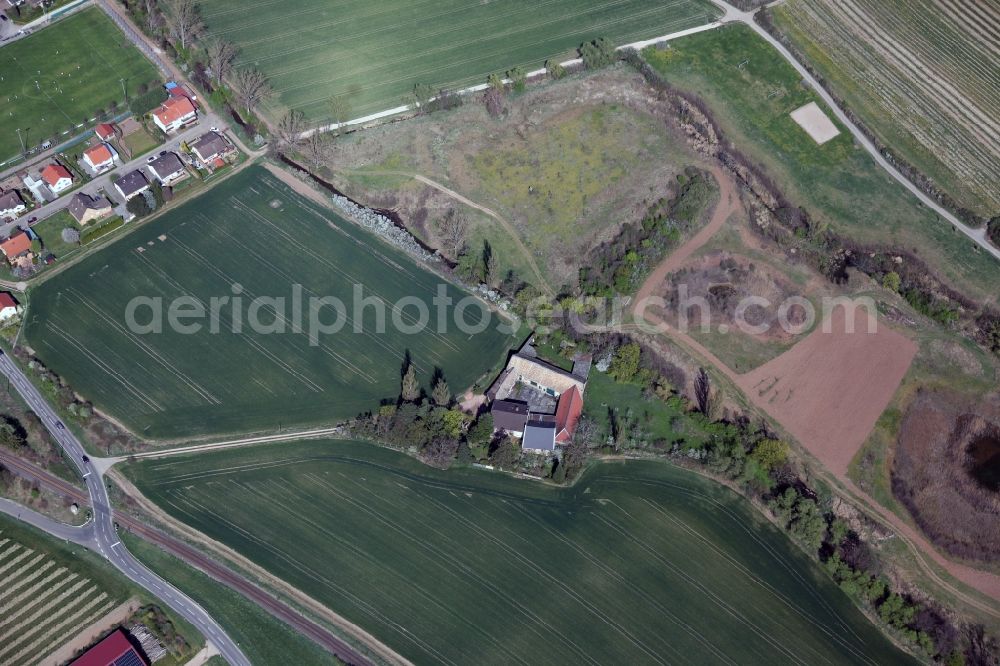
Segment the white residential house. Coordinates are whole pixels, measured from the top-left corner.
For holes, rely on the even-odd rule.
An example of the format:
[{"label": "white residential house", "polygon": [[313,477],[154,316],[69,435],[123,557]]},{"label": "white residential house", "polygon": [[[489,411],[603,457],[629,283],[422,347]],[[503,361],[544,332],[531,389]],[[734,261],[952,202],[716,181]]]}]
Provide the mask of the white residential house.
[{"label": "white residential house", "polygon": [[100,173],[114,167],[117,156],[116,152],[108,143],[100,143],[86,150],[83,155],[83,159],[90,168],[96,173]]},{"label": "white residential house", "polygon": [[169,186],[183,179],[188,175],[183,163],[177,154],[171,152],[167,152],[161,155],[148,165],[147,167],[153,177],[157,179],[163,186]]},{"label": "white residential house", "polygon": [[67,168],[59,164],[50,164],[41,170],[41,176],[52,192],[57,195],[73,186],[73,179],[72,175]]},{"label": "white residential house", "polygon": [[165,133],[170,133],[197,119],[197,112],[193,103],[186,97],[172,97],[151,113],[155,124]]},{"label": "white residential house", "polygon": [[5,322],[16,316],[20,313],[20,307],[17,302],[9,292],[0,292],[0,322]]}]

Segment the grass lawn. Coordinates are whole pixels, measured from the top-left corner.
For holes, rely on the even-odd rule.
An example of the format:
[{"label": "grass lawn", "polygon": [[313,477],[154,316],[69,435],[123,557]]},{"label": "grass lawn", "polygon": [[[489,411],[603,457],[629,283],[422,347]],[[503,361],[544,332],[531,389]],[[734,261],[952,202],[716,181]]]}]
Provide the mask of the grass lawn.
[{"label": "grass lawn", "polygon": [[124,533],[121,538],[131,553],[144,564],[197,602],[221,625],[232,639],[237,642],[252,664],[321,664],[330,662],[331,656],[327,652],[238,593],[222,585],[169,554],[130,533]]},{"label": "grass lawn", "polygon": [[[474,383],[505,354],[515,340],[498,329],[503,322],[473,302],[469,308],[435,305],[439,286],[456,303],[466,295],[402,254],[318,204],[302,198],[262,167],[250,167],[114,242],[33,289],[24,335],[45,363],[79,391],[144,437],[167,438],[263,430],[301,425],[334,423],[378,406],[381,399],[397,397],[403,357],[409,356],[428,392],[434,371],[439,367],[456,394]],[[170,325],[169,307],[179,297],[205,314],[199,332]],[[342,322],[342,329],[309,337],[312,297],[341,299],[343,314],[326,305],[319,313],[322,323]],[[134,332],[127,327],[126,311],[136,297],[161,298],[135,310],[135,323],[151,324],[154,308],[161,311],[162,332]],[[455,318],[486,327],[481,333],[461,332]],[[217,299],[215,333],[209,321],[213,297]],[[419,307],[427,307],[427,327],[419,327]],[[356,288],[369,300],[354,302]],[[378,322],[381,307],[384,327]]]},{"label": "grass lawn", "polygon": [[468,468],[437,471],[395,452],[351,441],[320,441],[215,452],[130,465],[127,469],[142,491],[174,516],[241,552],[368,630],[415,663],[864,663],[910,663],[809,559],[732,492],[702,477],[659,462],[618,462],[594,466],[570,489]]},{"label": "grass lawn", "polygon": [[[73,638],[86,627],[131,597],[136,596],[142,604],[155,603],[155,599],[123,577],[102,559],[84,548],[55,539],[40,531],[0,513],[0,571],[3,577],[3,593],[0,598],[4,606],[3,621],[4,638],[0,643],[0,662],[13,665],[40,663],[42,659]],[[167,616],[193,649],[204,642],[201,635],[191,626],[164,607]],[[185,654],[169,654],[162,663],[168,666],[186,663],[193,655],[192,649]]]},{"label": "grass lawn", "polygon": [[276,94],[271,108],[272,116],[289,107],[303,111],[312,120],[328,120],[330,98],[345,98],[353,118],[399,105],[416,83],[453,89],[483,82],[490,72],[503,72],[519,65],[529,69],[540,68],[547,58],[573,58],[579,44],[603,36],[619,44],[655,37],[711,22],[719,12],[706,0],[626,0],[573,2],[569,0],[478,2],[463,0],[385,0],[379,3],[346,2],[333,6],[324,0],[295,0],[283,3],[258,3],[249,8],[223,0],[207,0],[200,4],[209,35],[229,40],[241,49],[235,65],[260,68],[270,79]]},{"label": "grass lawn", "polygon": [[[996,184],[1000,174],[1000,143],[996,137],[986,138],[988,122],[1000,115],[1000,53],[990,49],[989,40],[981,39],[983,24],[970,13],[954,11],[930,0],[858,0],[853,12],[841,12],[837,0],[794,0],[772,9],[776,25],[820,74],[833,92],[847,103],[879,138],[957,200],[959,205],[987,218],[1000,213],[1000,191]],[[860,27],[878,37],[870,40],[856,37]],[[884,51],[887,44],[894,44],[906,57]],[[934,63],[935,79],[926,79],[927,63]],[[946,81],[948,94],[942,93]]]},{"label": "grass lawn", "polygon": [[676,40],[669,51],[645,50],[643,56],[675,86],[698,94],[707,101],[719,123],[738,148],[763,165],[793,202],[808,209],[815,219],[858,241],[898,246],[914,251],[952,286],[977,300],[997,300],[996,284],[1000,283],[1000,264],[927,209],[879,167],[863,149],[854,145],[852,138],[841,126],[841,135],[819,147],[788,115],[791,111],[812,100],[826,108],[814,93],[803,87],[793,67],[746,26],[734,25]]},{"label": "grass lawn", "polygon": [[154,66],[137,50],[99,8],[89,8],[0,49],[0,69],[3,79],[0,89],[0,116],[4,129],[0,134],[0,160],[16,155],[21,150],[16,128],[20,128],[25,145],[30,148],[52,138],[62,138],[81,127],[89,125],[113,101],[124,107],[121,79],[124,79],[129,98],[137,94],[140,84],[158,84],[158,73]]},{"label": "grass lawn", "polygon": [[132,152],[133,159],[141,156],[160,145],[155,136],[152,136],[144,127],[124,137],[124,141],[128,147]]},{"label": "grass lawn", "polygon": [[41,239],[45,250],[55,255],[57,259],[63,259],[80,249],[80,245],[75,243],[67,243],[62,240],[62,230],[70,228],[82,233],[83,229],[70,214],[67,210],[64,209],[36,224],[33,228]]}]

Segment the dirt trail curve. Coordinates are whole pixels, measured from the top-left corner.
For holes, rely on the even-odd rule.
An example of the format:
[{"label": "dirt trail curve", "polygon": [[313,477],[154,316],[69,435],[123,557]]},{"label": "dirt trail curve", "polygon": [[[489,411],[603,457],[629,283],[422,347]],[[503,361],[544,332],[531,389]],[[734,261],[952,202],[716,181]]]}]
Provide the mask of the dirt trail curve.
[{"label": "dirt trail curve", "polygon": [[[700,248],[718,232],[730,216],[742,209],[733,179],[716,165],[712,171],[719,183],[720,199],[708,224],[698,233],[663,260],[639,289],[633,307],[632,314],[638,324],[640,316],[647,324],[653,324],[658,332],[678,341],[713,366],[737,387],[755,407],[765,413],[771,413],[769,401],[747,385],[746,376],[736,373],[698,341],[668,324],[659,313],[643,307],[643,300],[656,294],[667,275],[677,270]],[[915,555],[921,570],[939,586],[970,606],[994,617],[1000,618],[1000,607],[972,596],[940,576],[927,558],[960,582],[996,601],[1000,601],[1000,576],[949,560],[932,546],[925,537],[895,514],[881,506],[876,500],[859,488],[847,477],[846,467],[828,470],[828,474],[849,492],[849,498],[856,507],[893,530]]]},{"label": "dirt trail curve", "polygon": [[534,257],[511,223],[491,209],[475,202],[442,184],[420,174],[401,171],[356,171],[352,173],[360,175],[391,175],[412,178],[437,190],[465,205],[480,211],[497,221],[508,234],[530,266],[537,282],[537,286],[549,296],[554,298],[554,293],[542,273]]}]

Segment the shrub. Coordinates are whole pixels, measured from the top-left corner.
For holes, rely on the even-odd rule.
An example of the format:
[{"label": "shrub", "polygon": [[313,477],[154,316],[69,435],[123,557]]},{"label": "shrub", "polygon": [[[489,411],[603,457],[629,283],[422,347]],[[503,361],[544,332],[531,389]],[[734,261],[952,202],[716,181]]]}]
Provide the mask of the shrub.
[{"label": "shrub", "polygon": [[527,75],[525,71],[522,67],[515,67],[507,72],[507,78],[511,79],[511,84],[514,91],[518,93],[523,92],[526,87]]},{"label": "shrub", "polygon": [[614,48],[608,40],[604,38],[599,38],[581,45],[579,52],[584,64],[587,69],[596,69],[610,65],[617,59],[616,53]]},{"label": "shrub", "polygon": [[898,292],[901,285],[901,279],[898,273],[891,271],[884,275],[882,283],[884,288],[893,292]]},{"label": "shrub", "polygon": [[545,64],[546,71],[549,77],[554,80],[558,80],[562,78],[566,75],[566,70],[558,61],[552,60],[548,60]]}]

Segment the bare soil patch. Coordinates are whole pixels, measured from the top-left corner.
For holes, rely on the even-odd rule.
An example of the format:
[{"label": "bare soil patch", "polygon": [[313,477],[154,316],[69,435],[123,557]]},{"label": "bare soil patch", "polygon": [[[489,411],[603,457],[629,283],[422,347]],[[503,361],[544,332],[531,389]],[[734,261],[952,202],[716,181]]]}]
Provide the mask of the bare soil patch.
[{"label": "bare soil patch", "polygon": [[787,428],[793,436],[835,474],[844,478],[850,462],[885,409],[910,366],[918,348],[915,342],[881,322],[874,332],[869,332],[866,311],[858,307],[854,312],[854,333],[847,331],[848,318],[843,307],[836,307],[830,315],[830,326],[819,326],[788,352],[737,379],[738,385],[758,404]]},{"label": "bare soil patch", "polygon": [[819,106],[814,101],[809,103],[791,112],[790,116],[817,144],[821,145],[839,135],[840,131]]},{"label": "bare soil patch", "polygon": [[910,403],[901,425],[892,473],[892,490],[934,544],[951,554],[965,559],[992,562],[1000,559],[1000,394],[977,399],[941,390],[924,390]]},{"label": "bare soil patch", "polygon": [[[796,287],[778,271],[766,265],[727,251],[713,251],[690,262],[681,269],[669,276],[664,285],[664,297],[667,302],[669,316],[676,322],[681,313],[679,309],[683,303],[682,286],[686,291],[686,299],[703,299],[710,307],[706,320],[714,330],[722,327],[733,335],[744,335],[766,342],[788,342],[796,337],[794,331],[783,327],[779,319],[779,308],[786,299],[801,295]],[[805,322],[807,313],[803,305],[794,305],[788,308],[785,318],[794,328],[801,328]],[[765,300],[771,305],[753,304],[739,316],[737,311],[741,302],[751,298]],[[687,307],[687,316],[692,326],[701,325],[701,315],[697,307]],[[754,329],[744,332],[737,328],[741,319]]]}]

